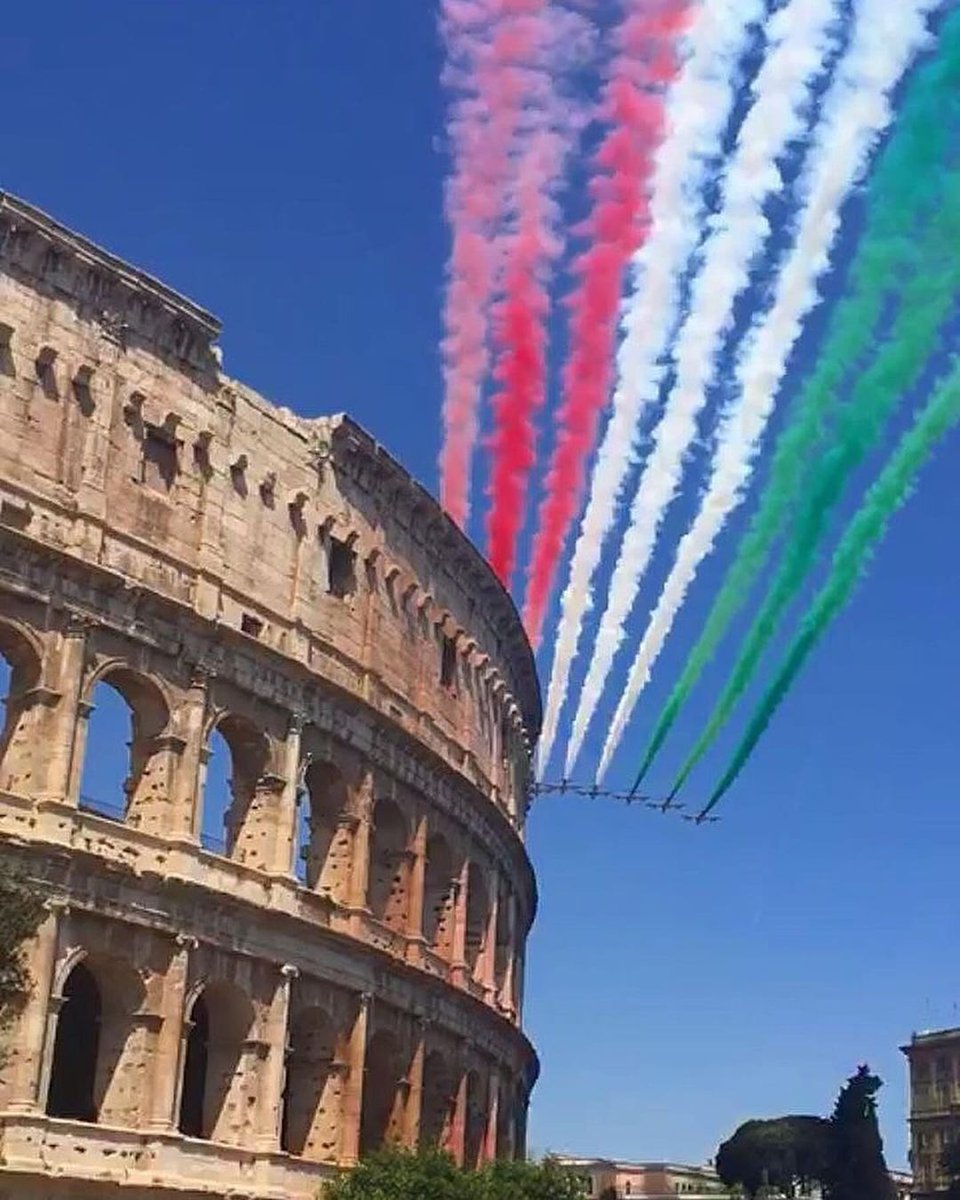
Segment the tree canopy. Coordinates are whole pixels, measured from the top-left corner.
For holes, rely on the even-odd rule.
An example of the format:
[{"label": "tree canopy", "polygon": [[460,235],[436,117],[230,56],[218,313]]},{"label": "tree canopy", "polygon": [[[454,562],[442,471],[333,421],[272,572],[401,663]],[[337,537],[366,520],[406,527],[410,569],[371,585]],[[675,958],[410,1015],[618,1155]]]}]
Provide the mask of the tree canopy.
[{"label": "tree canopy", "polygon": [[458,1168],[448,1155],[438,1152],[413,1153],[400,1150],[385,1150],[364,1160],[354,1169],[328,1184],[323,1194],[323,1200],[470,1200],[582,1200],[584,1193],[582,1185],[568,1170],[548,1160],[541,1164],[517,1162],[496,1162],[473,1172]]},{"label": "tree canopy", "polygon": [[24,963],[21,949],[24,942],[34,934],[43,916],[43,903],[41,897],[25,883],[8,864],[0,860],[0,1022],[24,999],[29,987],[29,976]]},{"label": "tree canopy", "polygon": [[863,1064],[840,1091],[831,1120],[831,1159],[827,1185],[827,1200],[892,1200],[893,1189],[884,1156],[876,1109],[876,1094],[882,1086],[882,1080],[870,1072],[869,1067]]},{"label": "tree canopy", "polygon": [[807,1183],[823,1179],[829,1155],[829,1121],[817,1116],[792,1115],[772,1119],[751,1120],[741,1125],[729,1139],[720,1146],[716,1160],[716,1167],[721,1180],[727,1187],[741,1186],[751,1198],[764,1186],[774,1187],[788,1196]]}]

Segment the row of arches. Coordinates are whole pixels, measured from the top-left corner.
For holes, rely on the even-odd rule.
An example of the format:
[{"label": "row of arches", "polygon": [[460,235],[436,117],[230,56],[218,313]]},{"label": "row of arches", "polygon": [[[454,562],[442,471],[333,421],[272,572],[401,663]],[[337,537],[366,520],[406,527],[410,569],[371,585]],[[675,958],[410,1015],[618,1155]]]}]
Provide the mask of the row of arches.
[{"label": "row of arches", "polygon": [[[352,1145],[362,1157],[389,1143],[447,1148],[470,1168],[492,1155],[511,1156],[516,1145],[516,1097],[473,1064],[464,1063],[428,1029],[410,1044],[394,1022],[372,1023],[357,1062],[353,1056],[354,1028],[304,990],[303,997],[294,989],[283,1034],[284,1069],[275,1114],[260,1111],[270,1090],[263,1085],[264,1047],[254,1004],[235,983],[216,978],[197,985],[185,999],[178,1059],[175,1128],[186,1137],[237,1145],[249,1144],[267,1125],[277,1132],[275,1149],[314,1162],[341,1162]],[[144,1039],[144,988],[138,973],[129,964],[82,954],[70,963],[50,1003],[55,1026],[46,1092],[46,1115],[76,1121],[138,1127],[149,1110],[150,1062],[156,1044]],[[355,1072],[362,1078],[358,1129],[350,1133],[348,1095]]]},{"label": "row of arches", "polygon": [[[189,753],[189,737],[199,737],[192,797],[191,831],[205,850],[263,869],[287,871],[306,888],[343,908],[366,909],[374,920],[401,938],[417,938],[443,963],[464,965],[468,975],[512,1005],[511,966],[516,954],[517,924],[516,899],[508,883],[467,855],[454,835],[424,819],[423,826],[392,797],[373,797],[337,763],[301,751],[299,767],[291,771],[284,743],[247,718],[229,710],[211,711],[206,697],[190,729],[174,717],[161,689],[150,677],[122,663],[106,661],[83,692],[73,746],[72,783],[80,808],[162,834],[169,828],[177,775]],[[0,788],[29,791],[36,739],[30,718],[40,672],[39,659],[27,639],[0,621],[0,695],[5,696],[6,712],[0,744]],[[296,773],[299,786],[290,788],[290,774]]]}]

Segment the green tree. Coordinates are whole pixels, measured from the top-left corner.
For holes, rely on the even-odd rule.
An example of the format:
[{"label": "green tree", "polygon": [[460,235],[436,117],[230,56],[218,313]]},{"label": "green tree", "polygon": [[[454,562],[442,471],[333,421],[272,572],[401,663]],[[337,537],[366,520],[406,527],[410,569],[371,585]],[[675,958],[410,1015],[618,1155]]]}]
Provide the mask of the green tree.
[{"label": "green tree", "polygon": [[876,1095],[883,1082],[864,1065],[847,1082],[838,1097],[831,1120],[831,1158],[826,1185],[826,1200],[892,1200],[894,1193],[884,1156],[876,1109]]},{"label": "green tree", "polygon": [[569,1171],[548,1159],[541,1164],[497,1162],[472,1173],[457,1167],[448,1155],[438,1152],[415,1153],[399,1150],[386,1150],[365,1159],[354,1169],[328,1184],[323,1194],[324,1200],[581,1200],[584,1194],[581,1184]]},{"label": "green tree", "polygon": [[721,1180],[727,1188],[742,1187],[749,1198],[757,1196],[764,1187],[774,1188],[788,1196],[794,1196],[797,1190],[808,1183],[823,1180],[830,1157],[830,1124],[825,1119],[814,1116],[786,1116],[781,1118],[749,1121],[740,1126],[731,1137],[719,1147],[716,1159],[716,1169]]},{"label": "green tree", "polygon": [[26,997],[30,984],[29,975],[23,960],[22,949],[23,943],[34,934],[43,916],[43,903],[41,897],[4,861],[0,859],[0,1024],[5,1023]]}]

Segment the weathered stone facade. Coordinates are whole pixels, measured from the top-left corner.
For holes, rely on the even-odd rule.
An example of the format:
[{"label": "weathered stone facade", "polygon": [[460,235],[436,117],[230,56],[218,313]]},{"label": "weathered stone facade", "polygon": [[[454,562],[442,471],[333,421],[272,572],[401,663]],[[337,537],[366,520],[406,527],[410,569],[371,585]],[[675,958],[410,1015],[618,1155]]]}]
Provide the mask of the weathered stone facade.
[{"label": "weathered stone facade", "polygon": [[921,1200],[926,1200],[947,1188],[949,1181],[942,1165],[943,1152],[951,1145],[960,1141],[960,1029],[952,1028],[914,1034],[909,1043],[901,1047],[909,1065],[910,1110],[910,1162],[914,1177],[914,1196]]},{"label": "weathered stone facade", "polygon": [[[321,1178],[383,1141],[441,1143],[467,1163],[521,1152],[537,1059],[520,1029],[524,943],[535,912],[535,882],[522,840],[531,752],[541,717],[533,659],[512,603],[476,550],[384,450],[344,416],[304,421],[221,374],[211,316],[17,200],[0,195],[0,649],[9,683],[0,753],[0,846],[48,895],[48,914],[28,952],[33,990],[10,1035],[0,1077],[0,1196],[48,1200],[70,1197],[315,1197]],[[81,790],[89,728],[104,686],[129,709],[131,742],[109,748],[127,763],[116,811],[91,811]],[[215,734],[229,746],[231,795],[222,845],[202,836],[208,759]]]}]

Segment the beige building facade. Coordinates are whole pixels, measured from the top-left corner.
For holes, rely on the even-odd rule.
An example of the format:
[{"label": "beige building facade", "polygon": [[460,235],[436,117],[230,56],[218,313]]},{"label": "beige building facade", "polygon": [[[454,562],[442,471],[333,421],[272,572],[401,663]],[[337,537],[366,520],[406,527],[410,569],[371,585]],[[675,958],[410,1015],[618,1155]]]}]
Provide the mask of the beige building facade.
[{"label": "beige building facade", "polygon": [[901,1048],[909,1064],[911,1166],[914,1179],[914,1197],[926,1199],[948,1186],[940,1162],[947,1145],[960,1140],[960,1029],[955,1028],[914,1034],[909,1043]]},{"label": "beige building facade", "polygon": [[[532,748],[539,730],[540,702],[533,659],[514,606],[478,552],[385,450],[345,416],[303,420],[222,374],[212,316],[13,197],[0,195],[0,656],[6,713],[0,749],[0,854],[44,891],[47,914],[28,953],[33,989],[7,1038],[0,1076],[0,1198],[314,1198],[322,1178],[384,1142],[443,1145],[467,1165],[523,1152],[527,1103],[539,1066],[521,1024],[524,950],[537,899],[523,837]],[[209,833],[213,744],[229,754],[229,800],[218,832]],[[83,792],[91,762],[114,757],[125,781],[105,804]],[[103,739],[105,703],[123,705],[127,728]]]},{"label": "beige building facade", "polygon": [[638,1197],[648,1200],[674,1200],[678,1197],[684,1197],[688,1200],[714,1200],[731,1195],[719,1179],[712,1165],[699,1166],[665,1162],[635,1162],[601,1159],[561,1157],[557,1160],[570,1168],[582,1179],[586,1196],[591,1200],[630,1200]]}]

